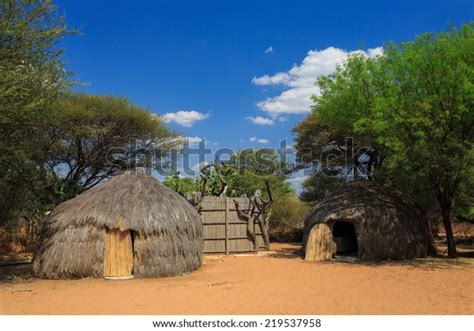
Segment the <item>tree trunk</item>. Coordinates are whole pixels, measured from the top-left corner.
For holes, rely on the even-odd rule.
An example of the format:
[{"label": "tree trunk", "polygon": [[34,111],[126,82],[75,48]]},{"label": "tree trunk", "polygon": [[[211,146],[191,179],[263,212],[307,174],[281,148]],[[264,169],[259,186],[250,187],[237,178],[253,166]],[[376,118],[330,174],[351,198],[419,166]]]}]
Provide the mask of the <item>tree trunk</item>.
[{"label": "tree trunk", "polygon": [[[259,224],[261,228],[263,241],[264,241],[266,248],[267,252],[270,248],[270,240],[268,231],[269,229],[268,222],[267,220],[259,219]],[[263,219],[263,216],[262,217]]]},{"label": "tree trunk", "polygon": [[259,251],[259,246],[258,242],[257,237],[254,232],[254,216],[252,216],[248,218],[247,229],[247,235],[250,237],[254,247],[254,253],[258,253]]},{"label": "tree trunk", "polygon": [[269,229],[269,223],[271,215],[271,209],[266,215],[262,214],[259,216],[258,221],[259,224],[262,232],[262,237],[267,251],[270,250],[270,246]]},{"label": "tree trunk", "polygon": [[450,194],[450,192],[454,192],[456,190],[447,188],[441,189],[439,184],[436,183],[436,181],[433,181],[436,196],[441,210],[443,223],[445,230],[447,242],[448,250],[448,258],[457,258],[457,253],[456,246],[452,229],[451,220],[451,216],[453,208],[454,194]]},{"label": "tree trunk", "polygon": [[445,230],[447,242],[448,250],[448,257],[453,258],[457,258],[458,256],[456,248],[456,246],[452,229],[451,220],[451,211],[449,210],[444,210],[442,211],[443,217],[443,223]]}]

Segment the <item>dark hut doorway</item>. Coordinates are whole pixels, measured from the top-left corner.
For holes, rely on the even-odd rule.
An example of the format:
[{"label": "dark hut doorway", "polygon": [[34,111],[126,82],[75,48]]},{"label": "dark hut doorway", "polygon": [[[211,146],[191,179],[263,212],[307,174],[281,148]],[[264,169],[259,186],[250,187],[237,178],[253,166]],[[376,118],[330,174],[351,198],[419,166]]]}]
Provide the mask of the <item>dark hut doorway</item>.
[{"label": "dark hut doorway", "polygon": [[106,236],[104,254],[104,277],[111,279],[123,279],[132,278],[133,266],[133,247],[131,230],[121,231],[118,229],[106,229]]},{"label": "dark hut doorway", "polygon": [[336,255],[347,256],[353,256],[357,257],[358,253],[358,248],[356,232],[355,226],[352,222],[344,221],[337,221],[333,224],[332,231],[333,235],[333,239],[336,245]]}]

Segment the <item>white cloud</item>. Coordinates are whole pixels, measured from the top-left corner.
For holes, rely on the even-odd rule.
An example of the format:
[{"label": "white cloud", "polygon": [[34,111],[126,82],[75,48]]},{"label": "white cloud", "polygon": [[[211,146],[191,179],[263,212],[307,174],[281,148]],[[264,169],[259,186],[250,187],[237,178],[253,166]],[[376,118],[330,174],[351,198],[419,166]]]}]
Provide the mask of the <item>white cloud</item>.
[{"label": "white cloud", "polygon": [[375,48],[369,48],[366,53],[370,59],[374,57],[383,55],[383,47],[377,47]]},{"label": "white cloud", "polygon": [[286,72],[279,72],[273,75],[264,75],[260,77],[254,77],[251,82],[256,85],[271,85],[269,86],[281,85],[288,88],[277,96],[268,98],[257,103],[258,107],[273,117],[277,117],[283,114],[299,114],[309,112],[312,103],[311,96],[319,93],[319,89],[315,84],[316,79],[321,76],[334,73],[337,65],[342,63],[350,54],[359,53],[369,57],[373,57],[381,55],[384,50],[380,47],[369,49],[366,51],[353,51],[349,52],[335,47],[330,47],[323,50],[310,50],[300,65],[294,64],[291,69]]},{"label": "white cloud", "polygon": [[272,76],[266,75],[259,77],[255,77],[252,79],[252,83],[256,85],[271,85],[288,84],[290,81],[290,77],[287,73],[281,72]]},{"label": "white cloud", "polygon": [[264,53],[266,54],[274,52],[273,51],[273,47],[272,46],[268,47],[267,49],[265,49]]},{"label": "white cloud", "polygon": [[207,138],[202,138],[197,136],[191,137],[192,136],[189,136],[185,137],[181,137],[183,138],[191,145],[196,145],[202,142],[207,146],[209,145],[218,146],[220,145],[219,142],[212,141],[205,139]]},{"label": "white cloud", "polygon": [[167,113],[163,115],[162,116],[163,120],[167,123],[173,122],[179,125],[186,127],[190,127],[195,123],[193,122],[204,120],[208,118],[210,114],[204,114],[193,110],[191,111],[179,111],[175,113]]},{"label": "white cloud", "polygon": [[258,138],[254,136],[252,137],[250,137],[249,140],[251,142],[256,142],[262,144],[268,144],[269,142],[269,140],[262,138]]},{"label": "white cloud", "polygon": [[245,119],[250,120],[253,124],[260,125],[272,125],[274,124],[274,120],[272,119],[259,116],[253,117],[249,116]]},{"label": "white cloud", "polygon": [[196,137],[185,137],[185,138],[189,144],[195,144],[200,143],[203,139],[199,137],[195,136]]}]

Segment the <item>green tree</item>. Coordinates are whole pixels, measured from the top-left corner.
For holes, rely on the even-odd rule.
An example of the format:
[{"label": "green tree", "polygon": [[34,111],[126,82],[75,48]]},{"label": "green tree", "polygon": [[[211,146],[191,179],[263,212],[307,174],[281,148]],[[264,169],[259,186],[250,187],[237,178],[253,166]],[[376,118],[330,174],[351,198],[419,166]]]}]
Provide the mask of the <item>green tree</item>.
[{"label": "green tree", "polygon": [[121,170],[138,166],[149,168],[156,166],[151,162],[160,162],[170,148],[176,136],[164,124],[160,118],[122,98],[117,97],[67,93],[60,97],[51,109],[47,140],[44,144],[45,154],[41,158],[44,173],[50,173],[59,178],[72,187],[78,187],[82,190],[88,189],[96,185],[106,178]]},{"label": "green tree", "polygon": [[198,181],[194,178],[184,177],[180,177],[178,172],[174,172],[166,177],[163,183],[165,185],[176,192],[182,196],[186,197],[187,194],[191,194],[191,197],[195,195],[199,188],[198,185]]},{"label": "green tree", "polygon": [[301,235],[305,216],[308,210],[308,206],[299,200],[294,192],[276,198],[272,206],[271,210],[270,231],[273,236],[286,240],[290,239],[293,240],[297,239],[301,241],[302,237],[295,236],[295,232]]},{"label": "green tree", "polygon": [[467,24],[460,30],[453,29],[449,32],[421,35],[412,42],[404,43],[400,46],[390,45],[386,50],[384,57],[380,59],[380,69],[385,69],[378,73],[379,79],[377,83],[382,93],[375,98],[371,117],[364,118],[354,125],[359,132],[374,132],[377,142],[387,147],[391,153],[386,166],[393,168],[406,164],[420,176],[427,179],[432,187],[440,208],[448,242],[448,253],[451,258],[457,255],[451,224],[452,213],[455,207],[454,203],[461,184],[468,177],[472,176],[472,156],[474,113],[474,38],[473,24]]},{"label": "green tree", "polygon": [[380,170],[386,173],[385,178],[409,191],[414,187],[421,188],[428,184],[431,189],[431,197],[436,199],[446,231],[449,257],[456,257],[457,253],[451,226],[452,213],[464,183],[472,181],[473,143],[474,67],[474,39],[473,24],[466,24],[461,30],[453,29],[447,32],[420,35],[412,41],[396,45],[390,44],[385,47],[383,56],[373,59],[368,59],[360,55],[353,56],[331,76],[320,78],[317,83],[321,89],[321,95],[314,98],[313,116],[332,131],[345,135],[354,135],[360,144],[381,149],[386,157]]},{"label": "green tree", "polygon": [[62,17],[58,15],[55,7],[48,0],[5,0],[0,2],[0,193],[0,222],[10,219],[14,211],[29,203],[30,193],[28,189],[36,184],[36,164],[33,160],[42,148],[43,135],[47,126],[46,114],[50,105],[70,84],[61,58],[62,50],[56,46],[58,41],[72,31],[67,29]]},{"label": "green tree", "polygon": [[290,183],[285,179],[290,172],[289,166],[281,162],[274,149],[266,148],[259,149],[245,149],[237,152],[232,155],[229,161],[223,162],[222,168],[224,177],[229,185],[228,196],[238,197],[244,195],[253,195],[256,190],[260,190],[266,198],[266,188],[264,179],[268,181],[274,198],[294,191]]}]

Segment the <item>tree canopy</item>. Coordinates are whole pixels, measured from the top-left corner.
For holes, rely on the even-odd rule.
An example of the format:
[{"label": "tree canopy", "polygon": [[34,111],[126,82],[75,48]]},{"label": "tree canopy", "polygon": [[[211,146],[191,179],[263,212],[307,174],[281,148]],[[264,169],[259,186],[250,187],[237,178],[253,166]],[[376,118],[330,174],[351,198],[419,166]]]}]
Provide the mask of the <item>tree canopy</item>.
[{"label": "tree canopy", "polygon": [[48,109],[60,93],[64,92],[70,83],[61,58],[62,50],[56,46],[58,41],[70,32],[50,1],[8,0],[0,2],[0,193],[0,221],[4,221],[12,217],[12,212],[21,207],[23,201],[28,201],[29,188],[35,185],[36,164],[33,160],[37,151],[41,150]]},{"label": "tree canopy", "polygon": [[[260,190],[265,196],[266,192],[265,180],[267,180],[271,188],[274,197],[294,193],[294,190],[286,178],[290,171],[287,165],[281,163],[273,149],[246,149],[233,153],[230,159],[213,165],[214,166],[206,170],[206,190],[205,194],[211,196],[218,194],[221,190],[224,181],[227,186],[225,195],[231,197],[238,197],[246,195],[253,195],[256,190]],[[202,189],[202,178],[193,178],[179,177],[179,173],[174,173],[165,178],[165,184],[176,191],[183,195],[190,193],[194,194]],[[207,166],[204,164],[201,169]]]},{"label": "tree canopy", "polygon": [[4,0],[0,4],[0,224],[16,219],[19,214],[27,218],[41,218],[43,212],[93,186],[124,167],[153,166],[152,161],[158,162],[175,140],[175,135],[168,130],[160,118],[133,104],[125,98],[79,94],[69,91],[74,83],[69,72],[65,69],[62,57],[63,50],[57,46],[61,38],[76,31],[67,28],[62,16],[58,14],[56,7],[49,0]]},{"label": "tree canopy", "polygon": [[383,162],[374,162],[379,168],[375,173],[379,180],[384,180],[410,193],[428,185],[432,194],[426,199],[437,202],[447,234],[450,256],[457,256],[451,229],[451,215],[465,182],[472,182],[473,170],[474,62],[474,37],[473,24],[466,24],[460,29],[453,28],[448,32],[423,34],[410,41],[399,45],[389,44],[385,46],[383,55],[372,59],[356,54],[352,56],[331,75],[318,79],[317,83],[321,90],[321,95],[313,97],[314,103],[311,117],[294,130],[299,134],[297,148],[301,152],[303,140],[323,127],[332,134],[352,137],[358,146],[376,155],[382,154]]}]

